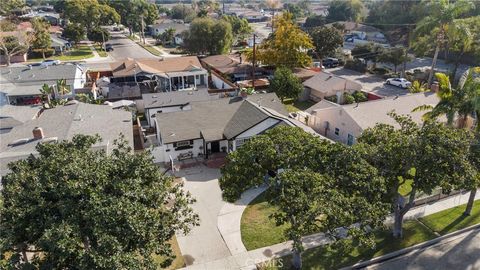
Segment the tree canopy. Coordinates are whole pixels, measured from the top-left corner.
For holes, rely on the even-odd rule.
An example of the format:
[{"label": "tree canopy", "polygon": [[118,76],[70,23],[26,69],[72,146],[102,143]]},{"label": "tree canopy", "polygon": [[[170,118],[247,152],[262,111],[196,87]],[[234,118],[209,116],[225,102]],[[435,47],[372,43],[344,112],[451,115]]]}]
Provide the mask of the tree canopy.
[{"label": "tree canopy", "polygon": [[109,25],[120,22],[120,16],[115,9],[106,4],[97,2],[99,0],[66,0],[65,5],[64,17],[73,23],[77,23],[81,25],[87,29],[87,32],[96,27],[104,25]]},{"label": "tree canopy", "polygon": [[182,4],[178,4],[174,6],[173,6],[171,10],[171,15],[172,19],[180,19],[186,22],[191,22],[196,16],[196,14],[192,7],[188,5]]},{"label": "tree canopy", "polygon": [[297,78],[290,69],[285,67],[280,67],[275,70],[274,76],[270,83],[269,87],[270,91],[275,92],[279,96],[282,101],[286,98],[291,98],[296,100],[303,89],[303,86],[298,77]]},{"label": "tree canopy", "polygon": [[284,66],[289,68],[310,66],[312,60],[307,51],[313,48],[312,40],[309,35],[304,32],[293,22],[291,13],[285,12],[280,16],[276,16],[274,20],[275,31],[257,47],[256,57],[258,61],[265,65],[270,65],[278,67]]},{"label": "tree canopy", "polygon": [[156,5],[145,0],[137,0],[119,1],[111,0],[107,3],[116,10],[119,14],[121,19],[121,23],[126,26],[129,30],[131,35],[135,31],[141,31],[142,23],[142,17],[144,22],[144,27],[153,24],[158,17],[159,17],[159,13]]},{"label": "tree canopy", "polygon": [[253,31],[253,30],[246,19],[231,15],[223,15],[222,19],[230,23],[232,30],[233,37],[236,42],[246,39]]},{"label": "tree canopy", "polygon": [[327,19],[329,22],[342,21],[351,21],[360,22],[364,15],[364,10],[365,8],[361,0],[333,0],[330,4],[328,8]]},{"label": "tree canopy", "polygon": [[473,171],[469,159],[469,149],[471,142],[471,134],[464,130],[460,130],[449,127],[435,121],[428,121],[419,127],[410,117],[398,115],[393,112],[389,115],[395,119],[399,128],[386,124],[378,124],[374,127],[364,130],[355,147],[365,154],[365,158],[372,164],[385,179],[390,191],[384,200],[392,202],[392,208],[395,218],[393,233],[395,237],[401,238],[403,233],[402,227],[404,215],[414,206],[417,193],[431,194],[437,188],[441,188],[443,193],[448,193],[460,184],[471,179]]},{"label": "tree canopy", "polygon": [[312,38],[314,46],[315,54],[316,52],[318,58],[321,59],[327,56],[332,56],[336,51],[339,48],[343,45],[343,37],[340,31],[333,27],[316,27],[308,31]]},{"label": "tree canopy", "polygon": [[34,34],[32,43],[32,47],[33,49],[41,52],[44,59],[45,59],[45,52],[49,50],[50,50],[51,44],[52,43],[49,30],[50,24],[42,18],[34,18],[32,21],[33,31],[34,29]]},{"label": "tree canopy", "polygon": [[70,23],[64,28],[63,35],[65,38],[69,39],[75,44],[76,44],[82,40],[85,36],[85,32],[84,28],[80,25],[76,23]]},{"label": "tree canopy", "polygon": [[[91,149],[100,140],[95,136],[75,135],[71,141],[63,141],[55,143],[38,143],[36,150],[38,154],[9,164],[10,172],[2,179],[0,229],[0,254],[9,264],[24,269],[128,269],[136,268],[147,269],[157,269],[157,265],[152,256],[156,254],[166,257],[165,266],[173,259],[172,249],[168,241],[173,237],[176,231],[188,232],[191,226],[198,223],[198,217],[189,206],[193,201],[189,194],[183,192],[181,185],[174,183],[173,178],[161,173],[148,153],[135,154],[122,138],[117,142],[109,155],[101,149]],[[27,257],[27,252],[34,253],[33,258]]]},{"label": "tree canopy", "polygon": [[211,54],[211,55],[227,53],[230,49],[233,39],[232,28],[230,24],[224,20],[214,20],[210,18],[196,18],[190,25],[190,29],[184,32],[184,43],[183,45],[186,51],[197,54]]},{"label": "tree canopy", "polygon": [[[279,224],[289,223],[291,228],[286,231],[286,236],[293,240],[294,264],[298,269],[301,264],[301,236],[314,231],[322,231],[334,241],[339,240],[342,233],[360,239],[363,244],[371,243],[371,230],[382,225],[389,209],[388,204],[382,203],[382,197],[386,192],[386,187],[382,178],[378,176],[377,170],[366,162],[355,149],[336,143],[332,143],[314,136],[300,129],[286,126],[278,126],[260,135],[255,136],[235,151],[228,155],[226,164],[222,169],[220,184],[225,200],[232,201],[237,200],[246,189],[266,183],[268,201],[280,209],[271,216]],[[346,229],[340,233],[339,227]]]},{"label": "tree canopy", "polygon": [[389,63],[393,65],[394,67],[394,71],[396,74],[398,65],[402,64],[404,61],[408,61],[409,59],[408,55],[406,53],[406,48],[402,47],[394,47],[392,48],[384,49],[380,54],[378,57],[378,61],[380,62]]}]

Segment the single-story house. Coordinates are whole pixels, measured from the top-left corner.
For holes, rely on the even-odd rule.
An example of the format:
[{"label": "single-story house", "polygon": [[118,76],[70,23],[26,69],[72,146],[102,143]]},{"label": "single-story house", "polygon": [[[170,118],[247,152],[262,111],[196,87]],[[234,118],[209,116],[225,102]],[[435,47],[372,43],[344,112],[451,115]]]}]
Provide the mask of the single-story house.
[{"label": "single-story house", "polygon": [[149,26],[149,31],[150,35],[155,36],[163,34],[167,29],[173,29],[175,30],[174,41],[175,44],[179,45],[183,44],[182,33],[183,32],[187,30],[188,30],[190,25],[185,23],[181,20],[170,20],[166,19],[168,20],[162,20],[156,21],[158,22],[154,24]]},{"label": "single-story house", "polygon": [[314,101],[320,101],[326,97],[335,96],[341,100],[343,93],[347,92],[352,93],[356,91],[360,91],[362,89],[362,85],[358,83],[335,75],[330,73],[324,72],[318,72],[317,74],[304,82],[303,83],[305,90],[305,96],[309,96],[310,99]]},{"label": "single-story house", "polygon": [[398,114],[411,116],[416,123],[422,123],[422,117],[425,112],[412,112],[413,109],[423,105],[430,105],[435,106],[440,100],[434,92],[426,92],[424,93],[411,94],[400,96],[390,97],[361,103],[345,105],[341,105],[325,100],[318,102],[311,110],[307,110],[310,114],[308,124],[317,132],[330,139],[350,145],[354,144],[356,140],[362,133],[366,129],[374,126],[378,123],[389,124],[398,127],[398,124],[387,114],[393,110]]},{"label": "single-story house", "polygon": [[249,10],[250,11],[243,12],[239,12],[237,15],[238,17],[246,19],[249,23],[262,22],[268,21],[271,18],[262,13],[257,11]]},{"label": "single-story house", "polygon": [[9,132],[16,126],[23,124],[23,123],[36,118],[40,114],[41,106],[22,106],[4,105],[0,107],[0,134]]},{"label": "single-story house", "polygon": [[51,40],[51,48],[55,50],[55,53],[62,53],[71,48],[71,46],[70,42],[60,37],[55,34],[50,34]]},{"label": "single-story house", "polygon": [[136,59],[128,58],[124,60],[110,64],[112,75],[110,79],[111,83],[134,82],[152,82],[155,92],[164,92],[190,90],[208,87],[208,74],[207,70],[203,68],[196,56],[187,56],[183,57],[154,59],[149,58],[145,59]]},{"label": "single-story house", "polygon": [[145,117],[149,126],[154,128],[155,124],[154,120],[157,114],[188,110],[191,110],[191,103],[198,101],[205,101],[209,100],[218,99],[220,95],[216,94],[210,95],[206,89],[202,90],[192,91],[182,91],[159,93],[150,93],[142,95],[142,100],[137,100],[137,107],[143,107]]},{"label": "single-story house", "polygon": [[95,149],[103,149],[109,153],[113,148],[114,140],[118,138],[120,134],[123,134],[129,146],[133,147],[133,139],[132,116],[130,112],[123,110],[115,110],[106,105],[97,105],[81,103],[74,101],[70,101],[67,105],[45,110],[36,118],[25,122],[12,128],[8,133],[0,134],[0,175],[4,175],[7,171],[7,165],[9,162],[25,158],[32,154],[36,154],[35,146],[39,143],[47,143],[65,140],[70,140],[74,135],[78,134],[93,135],[97,134],[103,139],[94,146]]},{"label": "single-story house", "polygon": [[66,64],[47,66],[34,65],[24,66],[16,66],[0,67],[0,104],[27,105],[35,104],[40,102],[39,98],[42,95],[40,91],[42,85],[46,84],[50,86],[55,86],[58,80],[65,79],[67,86],[72,90],[70,94],[65,95],[66,98],[75,96],[75,89],[83,88],[86,81],[86,70],[77,64]]},{"label": "single-story house", "polygon": [[252,137],[278,125],[297,126],[312,134],[316,134],[313,130],[295,119],[289,118],[285,107],[274,93],[258,94],[251,95],[244,99],[240,97],[192,102],[189,110],[156,114],[155,118],[157,143],[152,152],[156,162],[168,162],[181,159],[202,157],[207,159],[216,153],[226,153],[234,151]]},{"label": "single-story house", "polygon": [[[226,55],[214,55],[203,58],[200,60],[206,69],[214,70],[214,71],[228,79],[232,82],[234,82],[251,79],[253,69],[252,65],[240,62]],[[266,70],[258,66],[255,70],[255,74],[256,78],[260,78],[265,77]]]}]

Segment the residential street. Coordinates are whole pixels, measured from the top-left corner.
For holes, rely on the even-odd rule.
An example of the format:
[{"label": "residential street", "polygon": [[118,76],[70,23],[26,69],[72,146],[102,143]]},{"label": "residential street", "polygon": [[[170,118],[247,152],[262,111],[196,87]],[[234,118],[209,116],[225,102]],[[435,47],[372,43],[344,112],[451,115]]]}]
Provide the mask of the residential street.
[{"label": "residential street", "polygon": [[398,258],[368,267],[367,269],[376,270],[382,270],[427,269],[445,270],[456,269],[466,270],[469,269],[480,269],[480,233],[478,229],[476,230],[470,231],[458,236],[447,239],[440,243],[424,249],[416,250]]},{"label": "residential street", "polygon": [[133,41],[128,38],[123,34],[119,32],[111,32],[111,40],[106,43],[112,44],[114,50],[108,53],[112,58],[116,60],[123,59],[128,57],[133,58],[158,58],[144,49]]}]

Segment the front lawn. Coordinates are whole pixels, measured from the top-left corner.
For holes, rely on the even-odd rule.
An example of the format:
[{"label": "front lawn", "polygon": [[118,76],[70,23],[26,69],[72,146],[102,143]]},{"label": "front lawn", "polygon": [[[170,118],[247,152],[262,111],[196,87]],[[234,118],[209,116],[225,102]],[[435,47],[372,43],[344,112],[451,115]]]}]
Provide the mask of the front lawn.
[{"label": "front lawn", "polygon": [[466,205],[462,205],[458,206],[421,218],[419,219],[432,230],[442,235],[446,234],[480,223],[480,199],[474,202],[472,211],[470,216],[464,216],[463,213],[465,211]]},{"label": "front lawn", "polygon": [[247,250],[253,250],[258,248],[283,242],[287,240],[283,233],[288,225],[276,226],[275,221],[269,218],[269,215],[275,212],[277,209],[266,201],[264,193],[262,193],[249,204],[243,213],[241,221],[241,234],[243,243]]},{"label": "front lawn", "polygon": [[[81,60],[89,58],[91,58],[94,56],[91,49],[88,45],[81,45],[77,47],[79,48],[73,48],[69,51],[65,52],[64,55],[55,55],[47,58],[45,59],[50,59],[64,61],[74,61]],[[28,59],[28,62],[40,62],[44,60],[42,57],[34,57],[36,58],[32,58]]]},{"label": "front lawn", "polygon": [[[172,270],[181,268],[185,266],[184,258],[183,257],[181,253],[175,236],[171,239],[170,244],[172,245],[172,249],[176,257],[170,266],[164,269]],[[154,259],[157,263],[162,263],[165,259],[161,256],[155,256]],[[164,268],[160,268],[158,269],[162,269]]]},{"label": "front lawn", "polygon": [[292,112],[303,111],[307,109],[315,104],[315,102],[309,100],[305,101],[297,101],[299,100],[294,101],[293,99],[285,99],[284,102],[283,102],[288,112]]},{"label": "front lawn", "polygon": [[102,47],[101,45],[94,45],[95,50],[96,50],[100,57],[107,57],[108,55]]},{"label": "front lawn", "polygon": [[[391,234],[391,230],[386,230],[378,232],[375,237],[376,247],[373,249],[361,248],[355,247],[347,251],[329,246],[322,246],[307,250],[303,254],[303,269],[335,269],[348,266],[364,260],[366,260],[408,247],[436,238],[438,234],[443,235],[480,223],[480,200],[477,200],[474,204],[471,215],[467,217],[463,216],[466,205],[462,205],[441,211],[437,213],[415,220],[406,221],[404,224],[404,238],[400,240],[393,238]],[[261,269],[290,269],[291,256],[285,256],[273,263],[268,261]]]}]

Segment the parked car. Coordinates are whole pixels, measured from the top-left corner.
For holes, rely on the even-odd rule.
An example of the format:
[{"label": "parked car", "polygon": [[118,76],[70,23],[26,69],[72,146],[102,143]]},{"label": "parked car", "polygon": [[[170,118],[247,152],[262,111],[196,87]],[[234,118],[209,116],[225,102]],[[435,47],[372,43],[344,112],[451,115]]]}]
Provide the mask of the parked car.
[{"label": "parked car", "polygon": [[405,88],[405,89],[411,86],[411,82],[410,82],[404,78],[390,78],[386,80],[386,84],[389,85],[393,85],[398,87]]},{"label": "parked car", "polygon": [[46,66],[58,65],[62,62],[59,60],[46,60],[42,61],[40,65],[45,67]]},{"label": "parked car", "polygon": [[322,61],[323,66],[328,67],[326,68],[331,68],[339,66],[339,60],[336,58],[327,58]]},{"label": "parked car", "polygon": [[108,53],[109,52],[114,50],[112,44],[107,44],[105,45],[105,49]]}]

